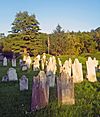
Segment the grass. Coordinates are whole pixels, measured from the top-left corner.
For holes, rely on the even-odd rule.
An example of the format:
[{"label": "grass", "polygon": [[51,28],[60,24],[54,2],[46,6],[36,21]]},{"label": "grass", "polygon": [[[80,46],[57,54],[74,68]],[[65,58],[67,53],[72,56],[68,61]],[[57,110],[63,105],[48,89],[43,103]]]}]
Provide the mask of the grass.
[{"label": "grass", "polygon": [[[57,101],[56,86],[54,88],[50,88],[50,97],[48,106],[38,111],[34,112],[30,112],[31,97],[32,89],[32,80],[34,75],[37,75],[37,72],[33,72],[32,69],[29,70],[25,72],[22,72],[18,65],[18,61],[16,69],[18,74],[18,79],[20,79],[23,74],[25,74],[29,80],[29,90],[27,91],[23,91],[23,92],[19,90],[19,80],[15,82],[10,82],[4,83],[0,82],[0,112],[0,117],[86,117],[99,117],[100,113],[100,82],[98,81],[94,83],[92,83],[84,79],[83,83],[75,84],[75,105],[58,105]],[[1,82],[2,76],[4,76],[5,75],[9,67],[11,67],[11,63],[10,61],[8,67],[2,67],[2,64],[0,64],[0,80]],[[85,55],[83,56],[79,56],[78,58],[81,63],[82,61],[83,66],[84,78],[85,78],[86,68],[85,63],[86,59]],[[65,56],[61,56],[61,58],[63,61],[67,58],[69,57]],[[100,73],[97,74],[98,80],[100,77]],[[73,58],[75,58],[74,56]]]}]

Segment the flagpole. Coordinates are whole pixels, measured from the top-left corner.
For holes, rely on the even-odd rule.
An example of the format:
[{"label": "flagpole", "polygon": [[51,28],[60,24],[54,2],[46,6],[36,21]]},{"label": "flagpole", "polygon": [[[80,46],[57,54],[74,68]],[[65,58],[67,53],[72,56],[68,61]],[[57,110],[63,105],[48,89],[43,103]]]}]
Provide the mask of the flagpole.
[{"label": "flagpole", "polygon": [[49,35],[48,37],[48,53],[49,55],[49,50],[50,44]]}]

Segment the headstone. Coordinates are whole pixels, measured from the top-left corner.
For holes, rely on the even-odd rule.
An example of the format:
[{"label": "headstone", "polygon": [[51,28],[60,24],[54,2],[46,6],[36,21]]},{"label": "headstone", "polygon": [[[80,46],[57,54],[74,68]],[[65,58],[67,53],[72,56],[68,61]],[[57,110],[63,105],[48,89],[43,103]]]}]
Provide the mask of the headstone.
[{"label": "headstone", "polygon": [[83,81],[83,75],[82,68],[82,64],[77,60],[79,59],[75,59],[73,64],[72,65],[73,79],[74,84],[75,83],[79,83]]},{"label": "headstone", "polygon": [[38,76],[33,78],[32,91],[32,98],[31,107],[31,111],[35,111],[40,109],[43,108],[48,105],[49,95],[49,87],[47,83],[46,81],[45,83],[45,78],[43,77],[46,77],[43,72],[40,72]]},{"label": "headstone", "polygon": [[7,73],[9,81],[14,81],[18,80],[17,76],[16,69],[12,68],[8,68],[10,69],[7,71]]},{"label": "headstone", "polygon": [[48,71],[46,74],[48,83],[49,83],[49,87],[54,87],[55,83],[55,73],[54,75],[52,71]]},{"label": "headstone", "polygon": [[67,60],[64,62],[63,69],[61,69],[67,73],[65,74],[68,74],[71,78],[71,69],[72,65],[72,61],[69,57],[69,60]]},{"label": "headstone", "polygon": [[36,56],[36,58],[34,59],[33,66],[33,71],[38,71],[40,67],[40,62],[39,64],[40,60],[40,55]]},{"label": "headstone", "polygon": [[22,67],[22,71],[24,71],[28,70],[28,68],[26,64],[23,64]]},{"label": "headstone", "polygon": [[28,80],[26,76],[24,75],[23,75],[20,80],[20,91],[27,90],[28,90]]},{"label": "headstone", "polygon": [[46,65],[46,54],[44,52],[41,60],[41,65],[43,71]]},{"label": "headstone", "polygon": [[19,59],[19,64],[21,68],[23,65],[23,60],[21,59]]},{"label": "headstone", "polygon": [[3,66],[7,66],[7,58],[5,56],[3,59]]},{"label": "headstone", "polygon": [[69,105],[75,104],[74,91],[74,86],[73,79],[69,77],[69,75],[65,73],[67,72],[62,72],[61,75],[61,77],[57,79],[57,89],[58,103],[64,105],[68,105],[71,104]]},{"label": "headstone", "polygon": [[16,58],[13,58],[12,61],[12,67],[16,67]]},{"label": "headstone", "polygon": [[60,70],[59,68],[60,74],[62,72],[63,68],[62,63],[60,59],[61,58],[58,58],[58,62],[59,66]]},{"label": "headstone", "polygon": [[86,61],[87,71],[87,77],[90,82],[94,82],[97,81],[96,76],[95,64],[94,59],[93,61],[91,57],[88,57],[88,61]]},{"label": "headstone", "polygon": [[54,87],[55,83],[55,76],[57,68],[56,65],[56,60],[54,56],[53,56],[49,58],[49,63],[48,61],[46,72],[47,78],[49,82],[49,86],[52,87]]},{"label": "headstone", "polygon": [[29,69],[31,64],[32,60],[31,62],[31,57],[28,55],[26,59],[26,64]]},{"label": "headstone", "polygon": [[9,75],[5,75],[4,77],[3,75],[2,82],[6,82],[9,81],[8,76]]}]

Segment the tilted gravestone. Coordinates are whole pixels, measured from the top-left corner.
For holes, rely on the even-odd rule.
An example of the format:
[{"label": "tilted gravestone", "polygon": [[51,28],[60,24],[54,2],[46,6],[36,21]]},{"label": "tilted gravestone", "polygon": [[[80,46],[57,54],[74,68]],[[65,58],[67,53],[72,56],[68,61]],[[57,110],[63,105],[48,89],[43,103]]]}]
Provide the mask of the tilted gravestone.
[{"label": "tilted gravestone", "polygon": [[58,103],[64,105],[70,105],[75,104],[74,91],[74,86],[73,79],[69,77],[69,75],[64,72],[62,72],[61,75],[61,77],[57,79],[57,91]]},{"label": "tilted gravestone", "polygon": [[40,72],[38,76],[34,77],[33,77],[32,92],[32,96],[31,107],[31,111],[39,110],[39,109],[43,108],[48,105],[49,95],[49,87],[47,82],[46,81],[46,77],[45,73],[41,72]]}]

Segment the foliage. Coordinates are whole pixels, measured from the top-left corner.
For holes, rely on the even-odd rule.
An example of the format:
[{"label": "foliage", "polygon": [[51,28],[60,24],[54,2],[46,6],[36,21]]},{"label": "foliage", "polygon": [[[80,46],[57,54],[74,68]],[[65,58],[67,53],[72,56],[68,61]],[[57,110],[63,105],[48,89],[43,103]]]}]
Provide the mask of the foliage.
[{"label": "foliage", "polygon": [[27,11],[23,11],[25,12],[21,12],[17,13],[14,21],[12,24],[13,25],[12,28],[12,32],[15,33],[28,33],[26,34],[38,32],[39,28],[38,24],[39,26],[39,23],[36,19],[35,15],[29,15]]}]

